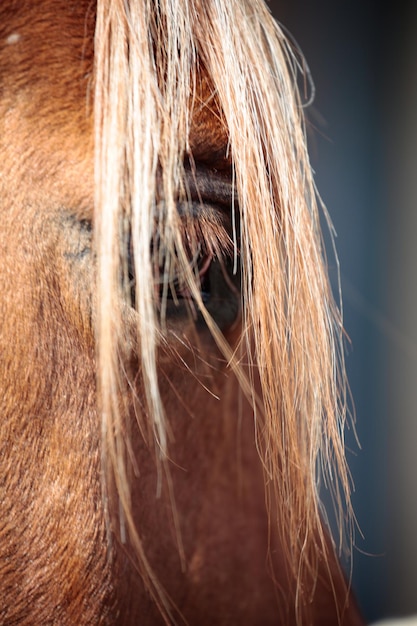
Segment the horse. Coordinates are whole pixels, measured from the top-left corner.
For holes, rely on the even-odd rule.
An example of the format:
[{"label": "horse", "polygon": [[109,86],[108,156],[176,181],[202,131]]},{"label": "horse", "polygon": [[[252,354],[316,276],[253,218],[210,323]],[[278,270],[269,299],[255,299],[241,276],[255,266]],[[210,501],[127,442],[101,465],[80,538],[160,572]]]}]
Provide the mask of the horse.
[{"label": "horse", "polygon": [[[298,88],[302,59],[261,0],[2,0],[0,7],[0,201],[1,205],[0,336],[0,623],[6,625],[210,624],[355,625],[363,623],[339,559],[340,546],[349,545],[353,517],[343,437],[348,408],[343,358],[343,325],[329,282],[320,227],[320,203],[308,158],[303,95]],[[320,498],[321,481],[332,494],[341,534],[331,538]]]}]

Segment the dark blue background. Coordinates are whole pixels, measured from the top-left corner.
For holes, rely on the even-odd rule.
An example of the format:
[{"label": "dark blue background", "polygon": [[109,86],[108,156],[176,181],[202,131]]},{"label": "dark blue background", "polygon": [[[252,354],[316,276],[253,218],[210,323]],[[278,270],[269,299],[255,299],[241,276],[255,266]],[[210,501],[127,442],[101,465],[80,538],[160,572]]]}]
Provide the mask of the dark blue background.
[{"label": "dark blue background", "polygon": [[318,188],[329,210],[338,235],[336,242],[341,267],[345,326],[351,341],[347,346],[347,370],[356,409],[356,425],[361,447],[360,451],[351,432],[347,434],[348,458],[355,485],[354,506],[361,532],[357,531],[353,559],[353,585],[366,618],[370,621],[389,615],[417,612],[417,334],[414,321],[417,307],[417,242],[417,133],[414,120],[417,115],[417,13],[417,4],[397,2],[393,7],[370,0],[284,0],[269,3],[274,15],[292,34],[307,59],[316,88],[315,101],[308,111],[310,151]]}]

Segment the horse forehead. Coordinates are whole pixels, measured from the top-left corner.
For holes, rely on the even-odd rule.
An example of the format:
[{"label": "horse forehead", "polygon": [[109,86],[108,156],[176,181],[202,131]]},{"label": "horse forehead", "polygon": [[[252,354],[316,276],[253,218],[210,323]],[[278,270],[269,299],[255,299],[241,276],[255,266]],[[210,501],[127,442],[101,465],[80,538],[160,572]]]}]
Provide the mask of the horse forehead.
[{"label": "horse forehead", "polygon": [[230,155],[228,155],[228,143],[229,139],[227,126],[222,109],[219,103],[215,87],[204,66],[200,66],[198,73],[198,77],[196,88],[195,100],[191,118],[189,144],[194,157],[198,160],[206,161],[220,167],[230,165]]},{"label": "horse forehead", "polygon": [[[82,19],[84,32],[88,27],[88,20],[89,16],[95,17],[96,2],[92,0],[3,0],[0,4],[0,15],[2,19],[0,26],[1,37],[6,33],[12,34],[11,30],[16,29],[16,35],[22,29],[20,34],[29,37],[41,34],[55,29],[57,33],[61,33],[61,38],[65,40],[66,35],[73,33],[73,25],[78,30],[78,22]],[[13,43],[13,37],[9,43]],[[66,30],[62,31],[64,26]]]},{"label": "horse forehead", "polygon": [[94,15],[85,2],[71,2],[36,0],[17,3],[3,0],[0,4],[0,84],[2,99],[16,99],[16,95],[22,100],[25,95],[28,114],[32,112],[31,103],[35,105],[39,113],[43,113],[46,108],[78,108],[80,95],[85,95],[85,80],[92,74],[93,58]]},{"label": "horse forehead", "polygon": [[12,198],[14,204],[33,202],[35,206],[45,206],[47,197],[49,205],[91,206],[93,194],[92,184],[93,142],[92,107],[88,105],[87,98],[92,80],[93,54],[94,14],[88,9],[89,3],[83,0],[71,1],[22,0],[18,2],[2,0],[0,4],[0,123],[2,131],[0,135],[0,148],[2,155],[2,186],[11,189],[18,196]]},{"label": "horse forehead", "polygon": [[[24,0],[18,3],[11,0],[1,0],[0,5],[0,111],[6,137],[15,144],[19,143],[19,138],[26,138],[26,142],[43,146],[45,155],[53,155],[62,162],[62,154],[73,155],[70,160],[73,164],[78,160],[77,150],[84,155],[92,151],[92,100],[94,53],[95,3],[90,0]],[[219,162],[225,159],[228,140],[227,128],[211,82],[204,67],[200,65],[191,114],[189,144],[192,152],[197,159]],[[79,147],[89,141],[89,146]]]}]

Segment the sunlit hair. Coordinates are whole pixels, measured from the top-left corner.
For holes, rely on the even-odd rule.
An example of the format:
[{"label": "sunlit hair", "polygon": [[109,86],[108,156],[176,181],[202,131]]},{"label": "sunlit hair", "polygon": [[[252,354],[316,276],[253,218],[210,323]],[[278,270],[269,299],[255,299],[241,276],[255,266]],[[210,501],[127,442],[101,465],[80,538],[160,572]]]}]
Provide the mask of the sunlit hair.
[{"label": "sunlit hair", "polygon": [[[318,562],[326,558],[328,548],[323,534],[318,487],[322,475],[332,489],[341,527],[349,505],[349,479],[344,456],[343,432],[346,413],[345,382],[342,348],[342,322],[329,285],[319,223],[318,201],[306,148],[303,106],[297,88],[297,76],[302,69],[297,56],[262,0],[98,0],[95,47],[96,211],[98,263],[97,336],[99,355],[99,383],[103,436],[103,462],[108,480],[114,481],[121,505],[121,521],[136,549],[143,578],[164,613],[169,614],[169,604],[152,573],[132,515],[129,487],[129,439],[123,417],[123,397],[130,384],[123,366],[123,345],[128,341],[124,328],[123,281],[130,247],[134,252],[136,283],[135,305],[138,349],[144,397],[138,424],[145,438],[150,434],[163,477],[169,481],[166,459],[170,447],[169,426],[158,388],[157,352],[164,335],[163,303],[156,303],[153,241],[156,221],[165,264],[175,264],[206,321],[215,340],[253,405],[258,447],[264,466],[271,523],[276,519],[279,506],[280,532],[290,567],[306,603],[313,588]],[[243,332],[239,355],[234,354],[204,306],[184,243],[176,206],[183,179],[184,157],[190,153],[189,132],[200,72],[202,67],[210,79],[213,96],[228,133],[240,223],[239,252],[242,284]],[[259,378],[261,393],[256,394],[254,378]]]}]

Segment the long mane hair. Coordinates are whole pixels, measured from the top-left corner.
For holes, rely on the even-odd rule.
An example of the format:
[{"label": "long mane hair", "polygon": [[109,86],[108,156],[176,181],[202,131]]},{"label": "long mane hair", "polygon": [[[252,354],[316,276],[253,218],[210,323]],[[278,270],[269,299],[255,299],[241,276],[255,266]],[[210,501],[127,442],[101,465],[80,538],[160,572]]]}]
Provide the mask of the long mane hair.
[{"label": "long mane hair", "polygon": [[[344,454],[343,430],[347,413],[342,321],[330,288],[320,227],[320,205],[307,152],[303,102],[296,84],[304,65],[262,0],[136,0],[98,0],[95,42],[94,104],[95,132],[95,231],[98,266],[97,315],[98,374],[103,446],[104,492],[107,499],[112,484],[120,502],[120,534],[128,534],[136,549],[138,564],[146,584],[167,617],[171,607],[149,564],[133,516],[129,482],[131,467],[130,433],[124,417],[123,398],[135,388],[124,362],[124,351],[129,342],[137,342],[144,399],[135,406],[138,426],[155,456],[161,478],[169,484],[170,423],[161,397],[158,376],[158,357],[168,331],[164,309],[164,289],[155,290],[155,253],[164,269],[161,283],[178,274],[201,312],[216,344],[253,408],[258,448],[263,464],[270,524],[277,524],[300,595],[312,593],[318,563],[327,557],[330,548],[324,534],[318,483],[323,478],[333,491],[336,514],[342,528],[350,518],[349,477]],[[193,149],[189,140],[194,110],[205,107],[215,114],[226,132],[236,200],[233,208],[235,237],[231,245],[241,285],[242,331],[238,347],[229,345],[203,301],[189,254],[190,237],[186,241],[176,205],[188,196],[183,174],[185,161],[193,165]],[[135,288],[129,282],[129,257],[134,261]],[[209,96],[201,102],[201,81],[209,85]],[[126,331],[126,316],[135,329],[133,340]],[[135,304],[135,314],[126,311],[126,296]],[[220,236],[213,249],[224,244]]]}]

